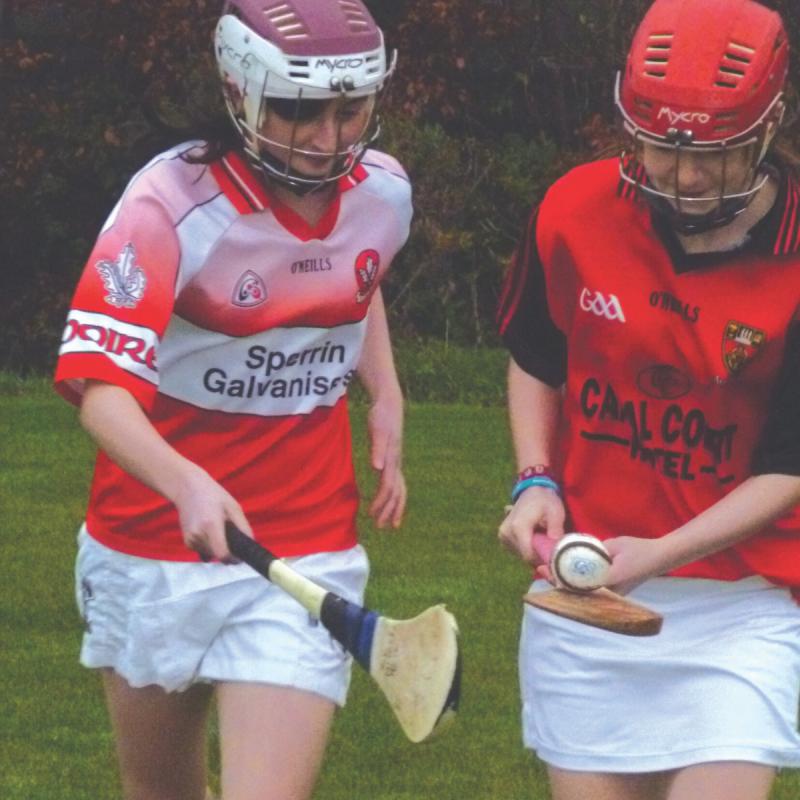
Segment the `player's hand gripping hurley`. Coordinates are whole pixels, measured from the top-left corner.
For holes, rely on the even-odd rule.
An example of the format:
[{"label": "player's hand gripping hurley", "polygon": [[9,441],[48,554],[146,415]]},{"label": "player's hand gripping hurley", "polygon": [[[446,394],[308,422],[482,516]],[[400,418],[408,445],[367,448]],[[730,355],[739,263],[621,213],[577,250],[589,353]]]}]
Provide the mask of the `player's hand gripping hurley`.
[{"label": "player's hand gripping hurley", "polygon": [[387,618],[350,602],[303,577],[265,548],[228,522],[226,526],[226,536],[230,552],[243,561],[295,599],[326,628],[373,678],[389,702],[403,730],[412,742],[422,742],[439,733],[452,722],[459,703],[461,668],[455,619],[442,605],[433,606],[411,620],[400,621]]}]

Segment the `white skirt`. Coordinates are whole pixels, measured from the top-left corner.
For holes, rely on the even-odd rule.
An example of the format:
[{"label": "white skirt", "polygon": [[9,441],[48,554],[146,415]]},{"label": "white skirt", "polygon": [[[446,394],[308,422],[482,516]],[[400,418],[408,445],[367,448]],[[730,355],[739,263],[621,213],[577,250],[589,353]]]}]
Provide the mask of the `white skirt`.
[{"label": "white skirt", "polygon": [[[80,533],[76,573],[77,602],[86,627],[81,650],[81,663],[90,668],[111,667],[134,687],[156,684],[169,691],[182,690],[195,683],[245,681],[285,686],[315,693],[343,706],[349,686],[351,659],[318,621],[310,616],[299,603],[244,564],[169,562],[135,557],[109,549],[90,537],[84,527]],[[352,602],[361,603],[368,574],[368,559],[361,545],[348,550],[286,559],[297,571]]]},{"label": "white skirt", "polygon": [[[523,710],[523,740],[546,763],[566,770],[619,773],[640,773],[673,769],[704,762],[737,760],[783,767],[800,767],[800,737],[797,730],[800,687],[800,609],[786,589],[774,587],[760,576],[736,582],[658,577],[635,590],[629,597],[664,614],[663,632],[654,637],[635,638],[599,630],[526,606],[520,648],[520,669]],[[545,581],[535,581],[532,591],[551,589]]]}]

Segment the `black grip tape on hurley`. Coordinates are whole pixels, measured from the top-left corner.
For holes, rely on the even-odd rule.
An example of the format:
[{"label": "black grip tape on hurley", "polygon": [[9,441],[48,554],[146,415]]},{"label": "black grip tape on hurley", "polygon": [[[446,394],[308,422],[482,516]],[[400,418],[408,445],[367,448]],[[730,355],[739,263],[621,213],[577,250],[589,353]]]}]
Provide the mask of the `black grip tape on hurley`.
[{"label": "black grip tape on hurley", "polygon": [[226,521],[225,526],[226,539],[230,551],[235,557],[246,563],[269,580],[269,567],[277,558],[274,554],[237,528],[232,522]]}]

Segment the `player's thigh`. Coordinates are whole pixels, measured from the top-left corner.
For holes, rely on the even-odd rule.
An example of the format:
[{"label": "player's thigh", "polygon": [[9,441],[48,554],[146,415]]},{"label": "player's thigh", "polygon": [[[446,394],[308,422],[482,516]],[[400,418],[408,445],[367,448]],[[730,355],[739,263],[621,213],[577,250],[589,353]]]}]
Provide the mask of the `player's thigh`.
[{"label": "player's thigh", "polygon": [[157,686],[135,688],[112,670],[103,668],[102,673],[107,702],[114,732],[120,769],[127,800],[202,800],[205,796],[206,774],[206,734],[208,714],[213,690],[208,684],[197,684],[182,692],[168,692]]},{"label": "player's thigh", "polygon": [[333,701],[308,691],[268,684],[231,682],[218,685],[217,693],[222,771],[222,793],[225,800],[305,800],[310,797],[323,757],[336,706]]},{"label": "player's thigh", "polygon": [[564,770],[548,765],[548,773],[553,800],[665,800],[669,779],[666,773],[623,774],[584,772]]},{"label": "player's thigh", "polygon": [[668,800],[694,800],[699,797],[705,800],[766,800],[769,796],[776,772],[773,766],[748,762],[731,762],[712,762],[694,765],[675,771],[667,796]]}]

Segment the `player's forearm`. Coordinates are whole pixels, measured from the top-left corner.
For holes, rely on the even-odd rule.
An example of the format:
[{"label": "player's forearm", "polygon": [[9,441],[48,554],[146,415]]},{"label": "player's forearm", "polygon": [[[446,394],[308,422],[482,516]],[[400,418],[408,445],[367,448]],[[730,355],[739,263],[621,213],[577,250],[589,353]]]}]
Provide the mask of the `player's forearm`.
[{"label": "player's forearm", "polygon": [[375,294],[371,303],[365,339],[361,357],[357,369],[357,373],[373,403],[380,401],[396,407],[402,413],[403,399],[394,363],[384,303],[379,289]]},{"label": "player's forearm", "polygon": [[785,514],[800,502],[800,478],[794,476],[768,474],[752,477],[740,485],[724,498],[687,523],[661,539],[663,562],[661,572],[666,572],[746,540]]},{"label": "player's forearm", "polygon": [[552,461],[562,400],[562,390],[553,388],[523,371],[512,359],[509,366],[508,380],[509,410],[511,428],[518,468],[521,470],[529,466],[540,464],[549,465]]},{"label": "player's forearm", "polygon": [[172,448],[154,428],[136,399],[126,389],[99,381],[88,381],[81,407],[80,418],[82,424],[98,445],[118,466],[170,501],[175,502],[191,478],[202,469],[185,458]]}]

